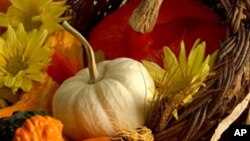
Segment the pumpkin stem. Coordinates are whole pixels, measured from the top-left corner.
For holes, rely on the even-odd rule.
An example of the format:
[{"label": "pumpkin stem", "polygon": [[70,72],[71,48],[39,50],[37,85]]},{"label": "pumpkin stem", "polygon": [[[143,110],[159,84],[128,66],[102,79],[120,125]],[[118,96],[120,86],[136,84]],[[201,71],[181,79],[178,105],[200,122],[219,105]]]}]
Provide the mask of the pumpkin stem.
[{"label": "pumpkin stem", "polygon": [[62,26],[77,38],[80,40],[85,49],[87,57],[89,73],[90,75],[89,83],[94,83],[98,81],[99,81],[100,77],[99,73],[97,69],[96,64],[94,53],[91,46],[88,42],[84,36],[83,36],[75,29],[66,21],[64,21],[62,25],[64,25]]},{"label": "pumpkin stem", "polygon": [[164,0],[141,0],[141,2],[137,8],[134,11],[129,20],[129,23],[133,30],[137,32],[144,33],[151,32],[153,29],[155,24],[156,24],[160,7],[163,1]]}]

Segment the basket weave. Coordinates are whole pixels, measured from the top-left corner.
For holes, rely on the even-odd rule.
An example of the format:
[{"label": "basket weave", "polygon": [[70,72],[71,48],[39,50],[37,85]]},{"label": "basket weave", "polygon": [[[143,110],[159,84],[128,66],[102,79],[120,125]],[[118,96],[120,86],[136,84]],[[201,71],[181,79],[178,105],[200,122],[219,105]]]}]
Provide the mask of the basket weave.
[{"label": "basket weave", "polygon": [[[187,105],[179,105],[178,109],[179,119],[177,120],[173,119],[173,116],[167,116],[166,120],[167,126],[161,130],[156,130],[155,126],[159,121],[159,117],[162,116],[159,110],[164,110],[165,106],[160,107],[153,111],[154,118],[149,118],[146,125],[154,132],[154,139],[157,141],[181,141],[210,140],[211,137],[220,121],[230,114],[237,104],[242,101],[250,90],[250,48],[249,46],[250,30],[249,22],[250,18],[250,0],[200,0],[212,10],[217,13],[223,23],[228,24],[228,34],[226,40],[221,45],[217,59],[213,69],[216,73],[208,78],[206,82],[206,87],[202,87],[197,94],[193,97],[193,101]],[[241,117],[235,122],[241,123],[245,123],[246,117],[248,113],[245,111]],[[86,26],[79,25],[80,30],[83,34],[88,27]],[[79,9],[83,8],[76,4],[78,10]],[[164,105],[170,104],[163,100]],[[74,2],[74,0],[69,0],[70,2]],[[163,0],[157,0],[158,2]],[[144,0],[147,1],[151,0]]]},{"label": "basket weave", "polygon": [[[209,140],[214,132],[215,129],[222,119],[229,115],[236,105],[243,100],[250,89],[250,53],[249,40],[250,34],[249,29],[250,7],[250,0],[209,0],[203,0],[204,3],[213,10],[221,17],[221,21],[228,23],[228,34],[226,40],[221,45],[214,69],[217,75],[210,76],[206,82],[206,87],[201,88],[195,96],[193,101],[187,105],[178,107],[178,111],[180,111],[178,120],[173,120],[171,115],[169,118],[165,119],[168,124],[163,130],[155,131],[154,123],[160,120],[156,118],[162,117],[159,112],[159,108],[154,111],[155,118],[147,122],[147,126],[151,128],[154,132],[155,141],[164,141],[168,140],[175,141],[186,141],[205,140]],[[244,114],[235,122],[244,123],[248,112],[244,112]],[[168,102],[162,102],[167,106]],[[164,106],[162,106],[160,110],[164,110]]]}]

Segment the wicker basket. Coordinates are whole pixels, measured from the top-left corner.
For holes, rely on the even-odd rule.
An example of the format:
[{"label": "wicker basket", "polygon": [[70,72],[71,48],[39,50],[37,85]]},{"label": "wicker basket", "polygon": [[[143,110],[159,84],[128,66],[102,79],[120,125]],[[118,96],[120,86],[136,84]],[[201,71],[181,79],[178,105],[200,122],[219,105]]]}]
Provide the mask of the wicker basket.
[{"label": "wicker basket", "polygon": [[[214,69],[217,75],[209,76],[206,82],[206,87],[201,88],[198,93],[194,97],[193,101],[187,105],[178,105],[179,112],[179,119],[177,120],[173,119],[173,116],[166,115],[163,121],[159,119],[164,115],[158,111],[166,110],[165,107],[170,103],[162,101],[163,105],[154,108],[153,114],[157,115],[152,118],[148,118],[147,125],[153,132],[156,141],[184,141],[207,140],[209,141],[219,123],[232,112],[232,111],[246,96],[249,92],[250,88],[250,49],[249,45],[250,31],[249,27],[250,13],[250,0],[202,0],[206,5],[217,13],[221,17],[221,21],[228,23],[228,33],[227,38],[221,45]],[[248,107],[234,123],[245,124],[249,109]],[[139,15],[130,18],[134,18],[136,22],[130,24],[136,28],[137,25],[140,20]],[[160,4],[163,0],[144,0],[140,6],[145,6],[146,2],[153,1]],[[143,32],[152,30],[153,26],[149,28],[146,24],[145,27],[140,28],[144,31],[136,30],[139,32]],[[167,122],[167,126],[158,130],[157,126],[161,124],[161,122]],[[154,25],[154,21],[151,20],[158,17],[156,12],[153,17],[150,18],[148,22],[152,22],[151,25]],[[226,135],[222,137],[226,139]]]},{"label": "wicker basket", "polygon": [[[165,128],[154,132],[155,140],[160,141],[173,140],[180,141],[209,140],[218,124],[227,116],[229,115],[239,102],[243,100],[249,92],[250,88],[250,59],[249,36],[250,35],[249,28],[249,21],[250,1],[246,0],[221,0],[206,1],[202,1],[207,4],[211,9],[218,13],[221,18],[221,21],[227,23],[229,28],[227,38],[221,45],[214,70],[217,74],[214,76],[210,76],[206,82],[206,86],[199,90],[198,94],[194,96],[194,101],[185,106],[179,105],[178,107],[179,111],[184,111],[179,113],[179,120],[170,120],[171,116],[166,116],[169,118],[164,118],[165,122],[169,121]],[[160,124],[157,118],[163,115],[158,115],[160,116],[154,116],[153,120],[159,123],[154,123],[151,118],[147,125],[153,130],[157,128],[155,125]],[[245,124],[247,113],[246,109],[244,113],[236,122],[241,124]],[[159,110],[166,110],[164,105],[154,109],[155,114],[157,115]],[[168,102],[162,102],[167,106]]]}]

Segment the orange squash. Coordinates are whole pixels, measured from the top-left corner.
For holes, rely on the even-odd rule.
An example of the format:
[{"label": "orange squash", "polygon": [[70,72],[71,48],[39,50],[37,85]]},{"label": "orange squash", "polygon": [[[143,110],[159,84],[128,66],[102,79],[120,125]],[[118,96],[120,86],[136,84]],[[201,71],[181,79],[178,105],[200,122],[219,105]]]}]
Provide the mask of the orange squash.
[{"label": "orange squash", "polygon": [[43,116],[37,115],[33,117],[32,117],[24,122],[23,126],[17,129],[15,133],[12,141],[64,141],[63,135],[62,134],[63,124],[58,120],[49,116]]},{"label": "orange squash", "polygon": [[13,105],[2,109],[0,109],[0,118],[4,117],[11,116],[14,111],[30,110],[37,109],[46,109],[50,114],[52,110],[51,107],[52,99],[54,94],[58,87],[58,84],[52,80],[49,76],[46,76],[45,81],[44,83],[40,84],[34,84],[34,85],[31,91],[23,94],[21,95],[20,100]]}]

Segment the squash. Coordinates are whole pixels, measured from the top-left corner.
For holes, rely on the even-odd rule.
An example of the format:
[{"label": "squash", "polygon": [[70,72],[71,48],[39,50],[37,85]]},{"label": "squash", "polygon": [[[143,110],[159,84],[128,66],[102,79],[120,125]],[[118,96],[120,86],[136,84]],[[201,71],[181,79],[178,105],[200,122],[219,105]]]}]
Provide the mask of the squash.
[{"label": "squash", "polygon": [[44,83],[40,83],[34,84],[34,85],[30,92],[24,93],[20,96],[20,100],[13,105],[2,109],[0,109],[0,118],[10,116],[13,112],[23,110],[42,109],[44,109],[51,113],[51,108],[52,98],[55,92],[58,87],[58,84],[51,79],[47,74]]},{"label": "squash", "polygon": [[154,83],[152,78],[144,66],[140,62],[127,58],[119,58],[114,60],[104,61],[101,62],[96,65],[92,49],[85,39],[66,22],[62,25],[73,34],[80,39],[85,48],[88,60],[88,69],[84,69],[80,71],[74,76],[68,79],[62,83],[54,95],[52,105],[53,116],[61,120],[64,125],[64,133],[74,140],[81,140],[87,138],[91,138],[103,136],[115,136],[116,132],[114,127],[114,123],[123,123],[134,128],[144,125],[147,112],[150,107],[150,101],[153,95],[154,87]]},{"label": "squash", "polygon": [[16,130],[12,141],[64,141],[64,139],[62,133],[63,126],[61,122],[58,120],[54,118],[49,116],[44,116],[36,115],[28,119],[24,122],[23,126],[19,128]]},{"label": "squash", "polygon": [[[56,82],[60,84],[65,80],[70,77],[75,75],[79,70],[83,69],[84,63],[83,51],[81,45],[80,41],[71,34],[68,32],[64,30],[57,30],[59,31],[55,31],[55,32],[51,38],[52,43],[51,44],[51,49],[52,47],[55,51],[52,57],[52,61],[47,70],[47,72]],[[95,59],[98,61],[104,60],[104,56],[102,52],[98,51],[99,52],[95,52]]]},{"label": "squash", "polygon": [[[217,15],[207,8],[198,0],[163,0],[162,2],[156,24],[151,32],[142,34],[134,31],[130,26],[128,21],[134,10],[138,7],[139,3],[144,1],[153,3],[153,1],[158,2],[162,1],[162,0],[133,0],[128,3],[108,16],[96,26],[90,34],[89,41],[95,51],[99,50],[103,51],[107,59],[113,59],[119,57],[128,57],[139,60],[151,60],[157,62],[158,64],[162,64],[162,50],[163,46],[170,46],[172,51],[176,54],[179,54],[179,42],[183,39],[186,45],[187,53],[191,48],[197,37],[206,42],[209,47],[206,51],[206,54],[212,54],[215,50],[219,48],[221,41],[226,38],[226,25],[220,23],[220,19]],[[155,4],[150,7],[157,7]],[[149,12],[150,14],[155,12]]]},{"label": "squash", "polygon": [[48,114],[48,112],[43,110],[32,110],[30,111],[15,111],[12,115],[8,117],[0,118],[0,137],[1,141],[8,141],[12,140],[13,137],[17,128],[21,127],[25,121],[33,116],[38,115],[44,116]]}]

